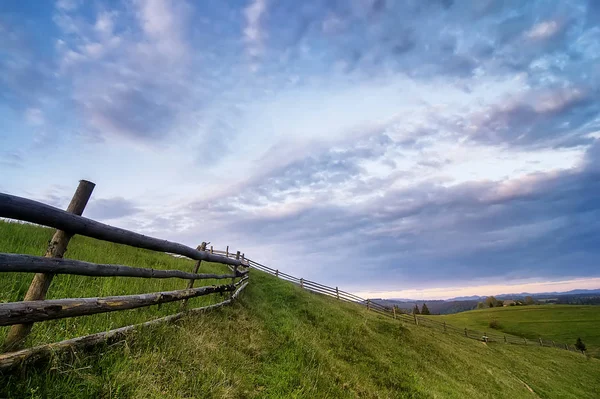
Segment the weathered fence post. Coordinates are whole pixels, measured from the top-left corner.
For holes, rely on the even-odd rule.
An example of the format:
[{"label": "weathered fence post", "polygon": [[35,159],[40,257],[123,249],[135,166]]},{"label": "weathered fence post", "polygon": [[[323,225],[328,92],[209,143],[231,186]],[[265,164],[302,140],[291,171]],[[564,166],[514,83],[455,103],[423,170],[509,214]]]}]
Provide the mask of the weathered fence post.
[{"label": "weathered fence post", "polygon": [[227,246],[226,249],[226,257],[229,257],[229,246]]},{"label": "weathered fence post", "polygon": [[213,246],[211,245],[210,249],[210,253],[213,254],[214,253],[213,250]]},{"label": "weathered fence post", "polygon": [[504,343],[507,343],[507,339],[505,334],[504,337]]},{"label": "weathered fence post", "polygon": [[467,328],[464,329],[465,337],[468,337]]},{"label": "weathered fence post", "polygon": [[396,306],[394,305],[392,309],[393,309],[393,316],[395,320],[396,318]]},{"label": "weathered fence post", "polygon": [[[75,192],[67,209],[68,212],[78,215],[82,214],[86,206],[94,188],[95,184],[89,181],[81,180]],[[24,301],[44,300],[49,287],[54,276],[52,273],[38,273],[34,277],[32,282],[25,296]],[[22,347],[25,339],[32,329],[33,323],[13,325],[7,335],[5,340],[4,347],[5,351],[15,350]],[[67,247],[72,235],[66,232],[57,229],[49,243],[44,256],[54,258],[62,258],[67,249]]]},{"label": "weathered fence post", "polygon": [[370,310],[370,299],[367,299],[367,310]]},{"label": "weathered fence post", "polygon": [[303,278],[300,278],[300,287],[303,288],[304,288],[304,282]]},{"label": "weathered fence post", "polygon": [[[234,267],[233,273],[234,271],[234,276],[232,279],[231,283],[232,285],[235,284],[235,279],[237,275],[238,271],[238,267],[236,264]],[[236,260],[239,260],[240,258],[240,251],[237,251],[236,256]],[[232,290],[230,293],[230,298],[233,298],[234,292],[236,290]]]},{"label": "weathered fence post", "polygon": [[552,339],[551,343],[552,341],[552,346],[555,347],[555,343]]},{"label": "weathered fence post", "polygon": [[413,313],[415,323],[418,327],[419,323],[418,320],[416,313]]},{"label": "weathered fence post", "polygon": [[279,274],[279,270],[277,269],[276,269],[275,275],[277,278]]},{"label": "weathered fence post", "polygon": [[568,350],[569,350],[568,345],[569,344],[565,344],[565,349]]},{"label": "weathered fence post", "polygon": [[542,340],[540,336],[539,341],[540,346],[543,346]]},{"label": "weathered fence post", "polygon": [[[194,273],[198,273],[199,268],[202,262],[201,260],[197,260],[195,264],[192,272]],[[185,310],[185,309],[187,305],[188,299],[184,299],[181,303],[180,308],[181,311]],[[205,251],[207,243],[206,242],[202,242],[202,244],[197,247],[197,250],[201,251]],[[187,289],[192,289],[195,281],[194,279],[190,279],[187,285]]]},{"label": "weathered fence post", "polygon": [[524,337],[524,338],[525,345],[529,344],[528,343],[527,339]]},{"label": "weathered fence post", "polygon": [[340,298],[339,295],[339,290],[337,286],[336,289],[336,297],[339,301]]}]

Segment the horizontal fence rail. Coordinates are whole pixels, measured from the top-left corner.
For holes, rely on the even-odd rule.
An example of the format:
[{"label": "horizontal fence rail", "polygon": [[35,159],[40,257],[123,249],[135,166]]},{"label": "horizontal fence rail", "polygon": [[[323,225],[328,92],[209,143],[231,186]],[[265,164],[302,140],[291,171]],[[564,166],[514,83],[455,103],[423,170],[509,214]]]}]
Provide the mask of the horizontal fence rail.
[{"label": "horizontal fence rail", "polygon": [[7,194],[0,193],[0,217],[14,219],[51,227],[74,234],[86,236],[97,239],[161,252],[165,252],[182,255],[192,259],[226,264],[234,266],[244,266],[241,260],[221,256],[202,251],[177,243],[159,239],[111,226],[35,201]]},{"label": "horizontal fence rail", "polygon": [[86,298],[15,302],[2,304],[0,308],[0,326],[29,323],[63,318],[73,317],[131,309],[188,299],[215,293],[232,291],[236,288],[232,285],[210,286],[172,291],[133,295]]},{"label": "horizontal fence rail", "polygon": [[[37,224],[58,229],[50,240],[44,257],[21,254],[0,253],[0,273],[36,273],[23,301],[6,303],[0,303],[0,326],[11,326],[4,343],[4,350],[9,352],[0,355],[0,369],[22,364],[26,361],[41,359],[55,351],[82,345],[91,345],[117,338],[136,328],[177,320],[187,313],[202,312],[228,304],[235,300],[249,283],[249,270],[240,270],[249,266],[245,256],[238,251],[229,254],[229,248],[222,254],[206,250],[206,242],[194,249],[181,244],[151,237],[98,222],[81,216],[95,186],[92,182],[82,180],[66,211],[35,201],[7,194],[0,193],[0,217]],[[21,349],[34,323],[64,318],[76,317],[145,307],[180,301],[180,313],[142,323],[32,348]],[[102,264],[62,258],[72,237],[77,234],[101,240],[164,253],[196,260],[192,273],[180,270],[167,270],[111,264]],[[117,277],[163,279],[173,278],[186,280],[186,289],[130,295],[85,298],[45,299],[53,277],[58,274],[63,274],[93,277]],[[229,293],[229,298],[216,304],[193,309],[186,309],[188,299],[218,293]],[[231,272],[223,274],[207,273],[197,273],[202,261],[218,263],[228,266]],[[193,287],[195,281],[231,279],[228,284]]]},{"label": "horizontal fence rail", "polygon": [[249,271],[239,271],[235,274],[221,274],[191,273],[178,270],[165,270],[109,264],[100,264],[61,258],[50,258],[27,255],[0,253],[0,272],[19,272],[42,273],[65,274],[99,277],[113,277],[166,278],[192,279],[196,280],[205,279],[224,279],[244,276]]}]

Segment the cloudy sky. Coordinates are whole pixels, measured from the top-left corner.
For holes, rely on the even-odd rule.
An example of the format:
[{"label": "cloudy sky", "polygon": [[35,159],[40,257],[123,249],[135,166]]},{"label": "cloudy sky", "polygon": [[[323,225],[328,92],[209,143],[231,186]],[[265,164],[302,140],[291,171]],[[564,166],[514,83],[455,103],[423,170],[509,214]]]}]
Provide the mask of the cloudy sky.
[{"label": "cloudy sky", "polygon": [[371,296],[411,296],[438,297],[558,288],[600,288],[600,1],[405,0],[237,1],[132,0],[107,2],[75,0],[35,1],[1,0],[0,4],[0,191],[65,207],[80,178],[98,184],[85,215],[118,226],[195,246],[203,241],[244,251],[251,258],[289,273]]}]

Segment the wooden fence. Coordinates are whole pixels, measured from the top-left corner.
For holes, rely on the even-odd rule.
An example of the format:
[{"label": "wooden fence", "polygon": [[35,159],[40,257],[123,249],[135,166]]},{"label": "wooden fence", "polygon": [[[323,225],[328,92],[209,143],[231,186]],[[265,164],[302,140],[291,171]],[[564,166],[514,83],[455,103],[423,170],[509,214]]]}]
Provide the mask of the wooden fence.
[{"label": "wooden fence", "polygon": [[[207,250],[205,242],[195,249],[181,244],[151,237],[107,225],[81,216],[95,186],[89,181],[81,181],[67,211],[24,198],[0,193],[0,217],[24,221],[58,229],[50,241],[44,257],[19,254],[0,253],[0,273],[15,272],[36,273],[23,302],[0,303],[0,326],[12,326],[4,342],[4,349],[9,352],[0,355],[0,369],[9,368],[27,361],[40,359],[57,350],[99,343],[119,337],[135,328],[178,319],[188,312],[198,312],[216,308],[231,303],[248,284],[248,263],[240,253],[222,255]],[[182,300],[180,312],[148,322],[32,348],[22,349],[26,338],[32,329],[33,323],[69,317],[75,317],[144,307]],[[197,261],[191,273],[178,270],[165,270],[110,264],[91,263],[63,258],[70,239],[75,233],[97,239],[186,257]],[[55,274],[65,274],[100,277],[173,278],[186,280],[186,288],[180,290],[133,295],[45,300],[52,279]],[[186,310],[187,299],[218,293],[230,293],[229,298],[213,305]],[[221,263],[230,267],[231,273],[225,274],[197,273],[202,261]],[[194,281],[208,279],[230,279],[229,283],[194,288]]]},{"label": "wooden fence", "polygon": [[441,322],[433,319],[434,316],[426,316],[406,313],[402,312],[397,308],[383,305],[375,301],[363,298],[341,290],[337,287],[331,287],[312,281],[292,276],[282,272],[277,269],[273,269],[252,260],[248,258],[248,262],[251,267],[298,285],[302,288],[312,292],[329,296],[344,301],[356,303],[366,307],[370,311],[401,321],[436,329],[448,333],[454,333],[469,338],[487,342],[496,342],[510,344],[530,345],[552,347],[572,351],[578,351],[574,345],[558,342],[551,340],[539,338],[535,339],[529,339],[512,335],[499,333],[492,331],[481,331],[453,326],[445,322]]}]

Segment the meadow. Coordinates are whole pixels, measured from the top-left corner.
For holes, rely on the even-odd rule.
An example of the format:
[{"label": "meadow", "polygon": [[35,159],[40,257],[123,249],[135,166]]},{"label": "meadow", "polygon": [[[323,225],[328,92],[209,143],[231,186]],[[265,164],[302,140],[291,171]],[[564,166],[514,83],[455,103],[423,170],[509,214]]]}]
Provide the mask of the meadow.
[{"label": "meadow", "polygon": [[482,331],[494,331],[490,327],[491,322],[495,320],[496,330],[534,340],[541,338],[565,343],[574,344],[579,336],[587,346],[587,353],[592,356],[600,357],[600,306],[586,305],[558,305],[548,304],[546,305],[514,306],[480,309],[449,315],[443,315],[427,316],[435,320],[444,321],[460,328],[470,328]]}]

